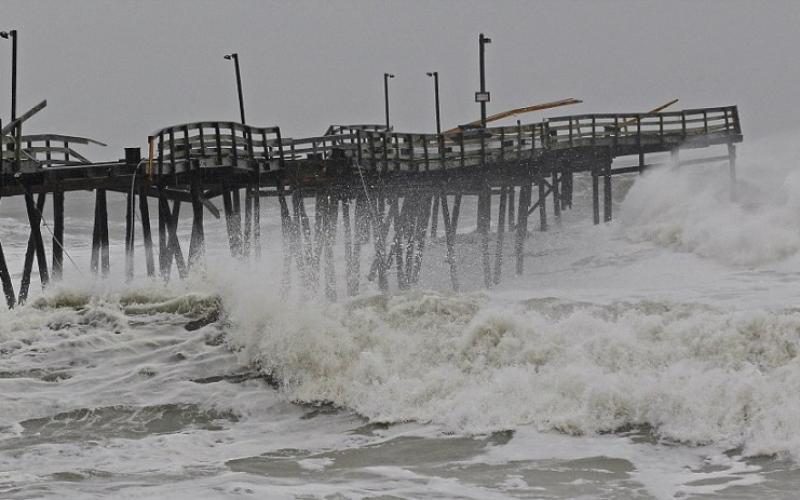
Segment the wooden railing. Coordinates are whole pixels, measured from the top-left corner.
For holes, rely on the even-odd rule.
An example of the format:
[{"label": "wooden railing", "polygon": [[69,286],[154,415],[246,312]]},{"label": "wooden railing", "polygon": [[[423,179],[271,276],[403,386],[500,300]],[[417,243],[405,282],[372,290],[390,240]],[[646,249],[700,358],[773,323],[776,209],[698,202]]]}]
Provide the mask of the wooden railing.
[{"label": "wooden railing", "polygon": [[657,146],[666,149],[695,141],[711,141],[717,143],[741,139],[741,129],[737,108],[732,106],[657,113],[588,114],[550,118],[539,123],[481,129],[468,129],[452,134],[420,134],[395,132],[380,125],[332,125],[323,136],[294,139],[282,137],[278,127],[258,128],[231,122],[200,122],[165,128],[156,133],[154,155],[157,174],[181,171],[181,165],[199,158],[216,158],[216,165],[231,165],[267,171],[281,169],[286,161],[322,161],[346,159],[357,162],[361,169],[378,172],[418,172],[501,164],[533,160],[544,151],[591,146],[638,148]]},{"label": "wooden railing", "polygon": [[202,159],[214,159],[218,166],[228,162],[237,166],[242,164],[254,169],[267,170],[276,170],[283,167],[283,143],[279,127],[254,127],[233,122],[197,122],[163,128],[150,137],[150,151],[148,164],[149,174],[170,174],[188,170],[192,161]]},{"label": "wooden railing", "polygon": [[76,145],[87,145],[92,144],[102,146],[107,145],[95,140],[83,137],[54,134],[21,135],[18,146],[13,137],[9,135],[1,136],[0,140],[1,148],[0,153],[4,166],[4,170],[13,166],[17,155],[15,149],[19,146],[19,158],[20,164],[32,169],[41,168],[45,169],[64,166],[86,165],[92,163],[72,147]]}]

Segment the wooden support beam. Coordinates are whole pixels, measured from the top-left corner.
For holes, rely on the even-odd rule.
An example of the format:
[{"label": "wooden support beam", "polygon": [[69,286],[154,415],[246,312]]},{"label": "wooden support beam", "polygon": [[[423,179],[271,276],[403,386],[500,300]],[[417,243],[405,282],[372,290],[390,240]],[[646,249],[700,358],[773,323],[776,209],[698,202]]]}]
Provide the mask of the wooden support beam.
[{"label": "wooden support beam", "polygon": [[430,236],[433,238],[437,237],[438,229],[438,222],[439,214],[438,216],[440,202],[439,201],[439,195],[438,193],[433,196],[433,203],[432,208],[433,212],[431,218],[431,225]]},{"label": "wooden support beam", "polygon": [[97,189],[98,211],[100,218],[99,232],[100,242],[100,263],[101,273],[103,277],[108,277],[110,270],[109,237],[108,226],[107,197],[105,189]]},{"label": "wooden support beam", "polygon": [[[540,167],[539,173],[538,192],[538,199],[537,204],[539,209],[540,221],[540,231],[547,231],[548,226],[547,223],[546,200],[547,195],[553,190],[551,186],[548,191],[545,191],[546,184],[544,180],[544,175]],[[529,216],[532,210],[528,210],[528,214]]]},{"label": "wooden support beam", "polygon": [[11,309],[15,306],[15,294],[12,280],[1,244],[0,245],[0,281],[2,284],[3,291],[8,308]]},{"label": "wooden support beam", "polygon": [[444,187],[442,186],[439,196],[442,210],[442,215],[445,228],[445,233],[447,249],[447,261],[449,265],[451,282],[452,287],[454,292],[458,292],[460,289],[457,272],[457,267],[455,255],[455,241],[461,201],[461,194],[455,195],[453,206],[453,214],[449,211],[447,195]]},{"label": "wooden support beam", "polygon": [[599,201],[599,165],[595,162],[592,166],[592,194],[593,216],[593,223],[597,226],[600,222]]},{"label": "wooden support beam", "polygon": [[173,260],[174,259],[180,278],[184,279],[188,276],[188,271],[177,234],[177,227],[179,220],[181,201],[176,199],[173,203],[172,209],[169,208],[167,200],[163,198],[163,209],[166,216],[166,228],[168,233],[165,264],[166,268],[164,272],[167,280],[170,274]]},{"label": "wooden support beam", "polygon": [[188,264],[189,270],[194,268],[202,263],[205,249],[204,226],[204,205],[202,201],[202,193],[199,175],[199,169],[196,169],[191,181],[192,206],[193,216],[192,230],[189,249]]},{"label": "wooden support beam", "polygon": [[[528,207],[530,204],[532,192],[532,179],[528,179],[520,188],[519,201],[519,207],[517,212],[516,237],[515,241],[516,275],[522,275],[524,268],[524,246],[528,231],[527,227],[529,211]],[[540,181],[539,186],[540,194],[544,184]],[[540,199],[540,206],[544,206],[543,199]]]},{"label": "wooden support beam", "polygon": [[242,256],[246,258],[250,257],[252,235],[253,215],[253,206],[254,202],[253,189],[252,185],[248,184],[245,188],[245,211],[244,220],[243,237]]},{"label": "wooden support beam", "polygon": [[428,226],[431,217],[432,207],[434,197],[429,194],[423,198],[420,208],[421,210],[421,219],[417,226],[417,233],[416,238],[417,244],[417,248],[414,260],[414,264],[411,281],[414,285],[418,284],[419,280],[425,247],[425,243]]},{"label": "wooden support beam", "polygon": [[285,195],[284,187],[282,181],[278,179],[277,186],[281,222],[282,236],[283,265],[282,276],[282,288],[284,295],[288,293],[291,286],[291,263],[293,254],[298,253],[294,239],[294,228]]},{"label": "wooden support beam", "polygon": [[325,211],[323,212],[325,231],[324,251],[325,267],[326,271],[325,276],[325,291],[326,297],[329,301],[333,302],[337,300],[335,266],[333,253],[336,237],[338,221],[338,200],[331,191],[326,195]]},{"label": "wooden support beam", "polygon": [[612,159],[610,155],[604,164],[604,221],[609,223],[612,219],[612,205],[613,201],[612,194],[612,182],[611,167]]},{"label": "wooden support beam", "polygon": [[550,165],[552,172],[552,177],[551,186],[555,221],[558,226],[561,221],[561,211],[560,180],[559,176],[560,172],[560,162],[556,160],[552,160]]},{"label": "wooden support beam", "polygon": [[132,281],[134,276],[134,248],[135,226],[135,210],[136,202],[135,189],[131,189],[126,193],[125,244],[125,269],[127,281]]},{"label": "wooden support beam", "polygon": [[[23,272],[17,302],[23,305],[28,299],[34,255],[37,255],[35,238],[32,225],[28,241],[25,256],[23,267]],[[37,198],[36,203],[36,208],[39,214],[44,210],[46,194],[40,193]],[[27,206],[27,198],[26,200],[26,208]]]},{"label": "wooden support beam", "polygon": [[727,145],[729,166],[730,188],[730,197],[731,201],[736,201],[738,197],[737,187],[736,164],[736,147],[731,141]]},{"label": "wooden support beam", "polygon": [[508,187],[502,187],[501,190],[498,212],[497,237],[495,257],[495,262],[493,280],[493,284],[499,284],[501,280],[501,275],[503,259],[503,253],[504,233],[506,221],[507,207]]},{"label": "wooden support beam", "polygon": [[139,204],[143,238],[145,252],[146,266],[148,278],[155,276],[153,243],[152,239],[148,200],[146,194],[146,188],[144,183],[140,183],[139,190]]},{"label": "wooden support beam", "polygon": [[488,184],[484,183],[481,193],[478,197],[478,211],[479,229],[481,240],[481,247],[482,265],[484,277],[484,283],[487,288],[491,287],[492,283],[492,273],[489,246],[489,237],[491,218],[491,193]]},{"label": "wooden support beam", "polygon": [[92,245],[90,265],[91,274],[96,277],[99,271],[101,239],[100,234],[100,224],[101,222],[99,208],[99,203],[97,191],[95,191],[95,196],[94,217],[93,224]]},{"label": "wooden support beam", "polygon": [[[43,288],[47,286],[49,279],[47,260],[43,240],[41,233],[41,218],[44,202],[43,198],[44,194],[39,194],[42,208],[41,210],[34,202],[32,193],[25,193],[25,198],[26,208],[31,232],[29,242],[32,240],[38,266],[40,277],[40,281]],[[25,287],[24,294],[21,285],[20,296],[18,299],[18,303],[24,303],[27,297],[27,286]],[[28,275],[28,284],[30,279],[30,275]]]},{"label": "wooden support beam", "polygon": [[164,189],[159,185],[158,194],[158,216],[159,224],[158,228],[159,250],[159,268],[162,279],[166,281],[169,277],[169,270],[167,257],[167,225],[170,217],[168,202]]},{"label": "wooden support beam", "polygon": [[262,255],[261,236],[261,231],[260,218],[261,214],[260,203],[260,189],[258,183],[253,185],[254,192],[253,201],[252,199],[253,207],[253,237],[252,244],[254,248],[254,253],[256,260],[260,260]]},{"label": "wooden support beam", "polygon": [[231,256],[238,259],[242,254],[241,225],[240,211],[237,208],[238,204],[238,191],[225,187],[222,194],[223,200],[226,225],[229,241],[229,245]]},{"label": "wooden support beam", "polygon": [[54,218],[52,244],[52,276],[53,280],[61,280],[63,276],[64,234],[64,193],[61,189],[53,192],[53,216]]},{"label": "wooden support beam", "polygon": [[[345,263],[345,272],[347,291],[348,296],[355,296],[358,292],[358,277],[354,272],[353,251],[355,246],[359,245],[353,238],[353,229],[351,226],[349,195],[345,194],[341,199],[341,203],[343,230],[343,236]],[[357,227],[357,218],[354,212],[353,222]],[[359,232],[356,227],[355,232]]]}]

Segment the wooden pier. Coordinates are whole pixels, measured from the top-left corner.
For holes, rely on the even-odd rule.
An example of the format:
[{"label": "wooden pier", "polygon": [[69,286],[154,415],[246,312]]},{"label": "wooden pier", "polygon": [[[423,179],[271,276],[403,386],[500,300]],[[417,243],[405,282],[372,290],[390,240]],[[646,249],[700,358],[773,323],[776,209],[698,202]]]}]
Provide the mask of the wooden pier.
[{"label": "wooden pier", "polygon": [[[477,196],[481,257],[485,286],[500,283],[504,267],[504,238],[513,239],[514,272],[522,274],[530,216],[538,212],[541,230],[548,228],[548,203],[555,219],[572,206],[573,177],[579,172],[591,175],[594,224],[612,220],[612,176],[646,170],[648,154],[669,152],[673,166],[724,161],[730,164],[731,188],[735,196],[735,144],[743,140],[736,106],[653,113],[592,114],[555,117],[540,122],[506,127],[475,128],[440,134],[399,133],[379,125],[332,125],[323,136],[297,139],[282,137],[279,127],[257,127],[231,122],[197,122],[162,128],[148,138],[148,151],[129,147],[119,162],[91,163],[74,148],[97,141],[64,135],[2,135],[0,197],[24,196],[31,231],[17,295],[0,242],[0,278],[8,307],[26,301],[35,258],[42,286],[62,276],[64,249],[64,199],[67,192],[90,190],[96,193],[90,270],[99,275],[109,274],[108,191],[126,194],[126,275],[134,278],[133,256],[136,210],[140,212],[147,275],[169,279],[173,262],[181,278],[203,262],[207,214],[224,219],[232,257],[261,258],[260,197],[276,197],[280,207],[283,247],[283,266],[283,287],[299,286],[335,301],[337,292],[334,244],[343,244],[347,295],[357,295],[362,279],[376,280],[381,290],[389,290],[391,275],[401,290],[415,285],[419,279],[427,237],[443,233],[453,290],[460,289],[454,249],[463,196]],[[41,229],[41,214],[49,193],[54,207],[53,236],[50,266]],[[191,204],[192,228],[186,256],[176,230],[183,203]],[[681,162],[680,150],[723,147],[723,154]],[[156,250],[150,225],[148,197],[157,199],[158,222]],[[613,168],[614,159],[624,157],[634,160],[634,166]],[[497,220],[492,220],[492,197],[499,197]],[[362,254],[371,255],[369,268],[361,268]],[[306,209],[308,199],[314,199],[314,214]]]}]

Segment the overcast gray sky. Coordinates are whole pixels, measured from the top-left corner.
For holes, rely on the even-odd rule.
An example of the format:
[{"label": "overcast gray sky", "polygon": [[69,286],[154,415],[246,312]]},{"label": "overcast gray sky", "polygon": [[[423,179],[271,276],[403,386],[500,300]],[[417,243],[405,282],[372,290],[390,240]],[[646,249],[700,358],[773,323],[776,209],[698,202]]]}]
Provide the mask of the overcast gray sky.
[{"label": "overcast gray sky", "polygon": [[[477,119],[480,111],[472,96],[478,87],[478,33],[483,32],[493,40],[487,48],[487,86],[492,94],[489,112],[569,97],[584,99],[584,104],[553,111],[549,114],[644,111],[676,97],[683,108],[739,104],[746,139],[798,128],[800,1],[686,1],[664,2],[606,1],[515,2],[419,1],[276,2],[258,1],[65,1],[1,0],[0,29],[18,28],[20,37],[18,109],[26,109],[45,97],[49,106],[26,127],[26,132],[58,132],[89,136],[110,144],[104,151],[91,151],[95,160],[120,158],[124,146],[144,146],[148,133],[165,126],[197,120],[239,120],[233,66],[221,56],[234,50],[240,54],[248,122],[254,125],[280,125],[285,136],[319,135],[331,123],[381,123],[383,119],[383,72],[397,75],[390,83],[391,116],[394,127],[402,131],[434,131],[433,86],[425,71],[439,71],[444,127]],[[0,39],[0,118],[8,120],[10,103],[10,42]],[[526,115],[522,121],[539,121],[546,113]]]}]

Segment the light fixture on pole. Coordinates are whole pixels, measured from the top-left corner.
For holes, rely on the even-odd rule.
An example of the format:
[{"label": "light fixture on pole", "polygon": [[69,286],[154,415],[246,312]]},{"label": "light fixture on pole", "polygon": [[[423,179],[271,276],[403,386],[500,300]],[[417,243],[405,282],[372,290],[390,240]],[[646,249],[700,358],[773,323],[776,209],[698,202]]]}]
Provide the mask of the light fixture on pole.
[{"label": "light fixture on pole", "polygon": [[242,88],[240,68],[239,64],[238,53],[233,53],[226,55],[224,55],[224,59],[234,61],[235,68],[236,80],[239,103],[241,121],[242,125],[246,123],[245,118],[245,114],[243,100],[243,93]]},{"label": "light fixture on pole", "polygon": [[441,134],[440,113],[439,95],[438,76],[438,72],[434,71],[435,72],[426,72],[427,76],[433,77],[434,81],[435,104],[436,122],[436,128],[437,134]]},{"label": "light fixture on pole", "polygon": [[394,78],[395,76],[394,74],[384,73],[384,86],[385,108],[385,115],[386,125],[387,131],[390,127],[389,110],[388,87],[388,78]]}]

